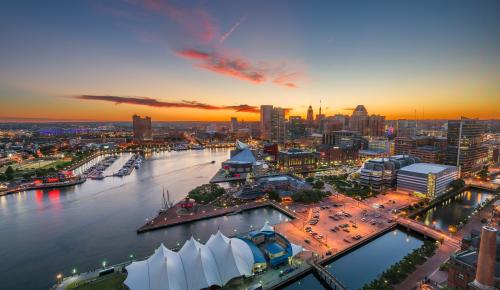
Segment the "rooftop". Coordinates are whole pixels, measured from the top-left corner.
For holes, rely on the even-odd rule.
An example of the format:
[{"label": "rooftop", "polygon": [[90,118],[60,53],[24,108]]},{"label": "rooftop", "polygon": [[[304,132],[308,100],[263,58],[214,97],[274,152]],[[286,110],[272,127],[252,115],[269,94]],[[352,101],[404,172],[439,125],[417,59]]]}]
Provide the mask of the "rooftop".
[{"label": "rooftop", "polygon": [[457,168],[454,166],[444,165],[440,164],[426,163],[414,163],[416,164],[408,165],[401,169],[401,171],[413,172],[418,173],[427,174],[432,173],[434,174],[439,173],[447,169],[452,168]]}]

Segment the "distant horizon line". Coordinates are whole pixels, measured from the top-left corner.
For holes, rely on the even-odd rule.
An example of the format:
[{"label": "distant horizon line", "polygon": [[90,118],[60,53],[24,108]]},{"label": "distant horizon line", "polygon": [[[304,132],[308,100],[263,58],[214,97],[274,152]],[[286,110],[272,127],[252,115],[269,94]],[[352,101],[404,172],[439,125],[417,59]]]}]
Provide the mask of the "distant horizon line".
[{"label": "distant horizon line", "polygon": [[[35,123],[39,124],[48,123],[132,123],[132,120],[102,120],[80,119],[61,119],[39,118],[10,118],[0,117],[0,124],[23,124]],[[151,123],[180,123],[184,122],[197,123],[204,123],[217,122],[230,123],[232,120],[153,120],[152,118]],[[398,119],[386,119],[385,121],[409,120],[424,121],[441,121],[456,120],[460,120],[460,118],[440,118],[434,119],[432,118],[420,119],[400,118]],[[468,118],[471,119],[476,119],[484,121],[493,121],[500,120],[500,118]],[[251,121],[239,120],[237,121],[252,122],[260,122],[259,120]]]}]

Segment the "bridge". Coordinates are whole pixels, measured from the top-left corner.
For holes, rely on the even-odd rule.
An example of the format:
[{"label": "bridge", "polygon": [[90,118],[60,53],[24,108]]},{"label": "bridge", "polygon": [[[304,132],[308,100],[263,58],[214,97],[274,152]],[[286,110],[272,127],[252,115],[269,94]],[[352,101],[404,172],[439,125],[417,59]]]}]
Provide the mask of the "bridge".
[{"label": "bridge", "polygon": [[347,290],[347,288],[328,271],[314,260],[308,260],[309,264],[312,266],[314,273],[315,271],[318,275],[329,288],[335,290]]},{"label": "bridge", "polygon": [[489,181],[483,181],[478,179],[468,178],[464,180],[467,185],[482,189],[494,191],[498,190],[500,188],[500,184],[497,184],[493,182]]},{"label": "bridge", "polygon": [[435,240],[442,241],[457,249],[461,248],[460,247],[460,240],[457,238],[449,235],[436,229],[431,228],[416,221],[410,219],[399,217],[396,221],[399,225],[412,230],[420,233]]}]

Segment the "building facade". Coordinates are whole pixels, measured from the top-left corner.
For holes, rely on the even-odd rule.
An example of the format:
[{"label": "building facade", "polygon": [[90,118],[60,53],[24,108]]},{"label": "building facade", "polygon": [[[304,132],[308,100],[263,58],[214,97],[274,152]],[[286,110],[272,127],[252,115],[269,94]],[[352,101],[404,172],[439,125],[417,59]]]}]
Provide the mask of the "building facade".
[{"label": "building facade", "polygon": [[298,171],[311,170],[316,168],[318,163],[318,153],[310,151],[298,149],[290,149],[286,151],[280,151],[278,155],[278,165],[280,169],[287,171]]},{"label": "building facade", "polygon": [[454,166],[426,163],[417,163],[401,168],[397,173],[397,189],[399,190],[411,192],[418,192],[424,194],[429,198],[434,198],[446,192],[451,182],[459,178],[458,173],[458,169]]},{"label": "building facade", "polygon": [[396,184],[398,170],[412,164],[421,162],[418,158],[408,156],[397,155],[387,158],[375,158],[366,161],[361,169],[359,180],[360,185],[371,188],[372,191],[378,192],[382,192],[387,189],[394,187]]},{"label": "building facade", "polygon": [[447,148],[446,155],[446,164],[458,166],[461,174],[465,176],[478,171],[487,163],[488,155],[488,148],[482,144],[485,127],[483,122],[477,119],[469,119],[463,118],[459,120],[449,120],[448,123]]},{"label": "building facade", "polygon": [[261,105],[260,110],[260,123],[261,139],[264,140],[270,140],[271,138],[272,122],[273,106],[271,105]]},{"label": "building facade", "polygon": [[132,120],[133,118],[133,137],[134,141],[148,141],[153,140],[152,128],[151,125],[151,118],[147,116],[143,118],[137,115],[133,115]]}]

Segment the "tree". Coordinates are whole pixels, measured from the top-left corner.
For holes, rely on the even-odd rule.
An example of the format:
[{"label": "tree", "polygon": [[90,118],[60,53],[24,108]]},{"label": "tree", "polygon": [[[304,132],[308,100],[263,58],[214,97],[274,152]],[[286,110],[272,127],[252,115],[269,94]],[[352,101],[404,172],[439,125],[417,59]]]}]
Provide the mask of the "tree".
[{"label": "tree", "polygon": [[14,171],[12,167],[10,166],[9,165],[5,172],[4,174],[5,174],[7,180],[11,180],[14,176]]},{"label": "tree", "polygon": [[226,191],[225,189],[216,184],[205,184],[195,188],[188,193],[188,197],[194,199],[197,203],[206,204],[216,199],[227,192]]},{"label": "tree", "polygon": [[464,180],[460,179],[456,179],[458,180],[453,180],[450,184],[451,187],[456,190],[461,188],[465,186],[465,184]]},{"label": "tree", "polygon": [[314,188],[317,189],[322,189],[324,186],[324,182],[320,180],[317,180],[313,185]]},{"label": "tree", "polygon": [[280,201],[281,200],[280,196],[278,192],[274,190],[272,190],[268,192],[269,199],[277,201]]},{"label": "tree", "polygon": [[488,168],[487,166],[483,167],[478,173],[478,175],[481,179],[486,180],[488,176],[489,173]]}]

